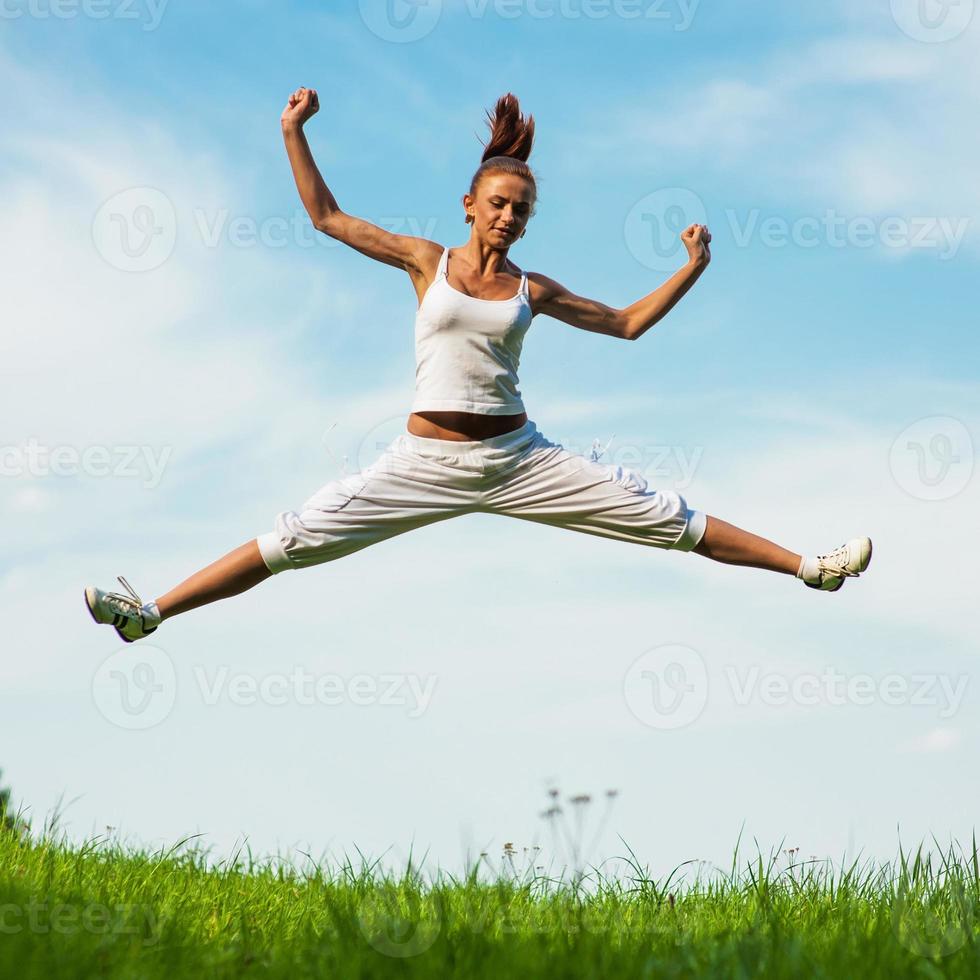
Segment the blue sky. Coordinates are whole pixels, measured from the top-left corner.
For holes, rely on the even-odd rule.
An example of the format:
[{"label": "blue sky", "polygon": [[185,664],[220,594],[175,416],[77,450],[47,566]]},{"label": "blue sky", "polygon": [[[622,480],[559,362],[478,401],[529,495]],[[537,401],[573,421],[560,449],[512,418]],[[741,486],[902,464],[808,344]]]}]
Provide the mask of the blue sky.
[{"label": "blue sky", "polygon": [[[978,801],[968,765],[978,746],[975,651],[977,372],[977,33],[972,1],[922,22],[912,1],[812,4],[467,2],[320,5],[312,3],[66,3],[8,0],[0,40],[3,352],[0,601],[6,636],[3,674],[4,776],[39,821],[63,794],[77,838],[112,827],[154,845],[199,832],[222,853],[246,837],[255,849],[406,854],[412,843],[449,868],[473,851],[542,842],[545,792],[619,794],[593,858],[622,853],[619,834],[658,872],[695,857],[726,865],[738,834],[836,859],[845,851],[892,856],[900,839],[969,837]],[[715,260],[691,295],[634,345],[537,317],[525,341],[520,379],[526,407],[542,432],[579,453],[612,439],[606,455],[685,495],[691,505],[809,554],[865,533],[876,541],[870,574],[834,595],[816,594],[792,579],[479,514],[400,537],[333,564],[278,577],[248,594],[166,623],[148,653],[92,626],[80,600],[85,583],[111,587],[120,573],[150,598],[249,538],[402,430],[412,396],[414,292],[406,275],[313,234],[293,186],[277,123],[289,91],[315,85],[323,108],[307,130],[323,175],[344,209],[390,228],[459,247],[467,240],[460,199],[480,158],[484,110],[509,90],[537,120],[538,211],[513,259],[611,305],[625,306],[659,286],[681,259],[661,232],[680,217],[710,223]],[[111,671],[132,672],[139,656],[159,673],[158,723],[139,729],[112,704]],[[341,685],[332,703],[248,701],[248,688],[297,670]],[[647,679],[673,657],[687,666],[694,693],[679,715],[655,712]],[[145,254],[125,253],[149,213],[159,233]],[[60,467],[27,464],[30,444],[62,453]],[[94,447],[111,465],[71,463]]]}]

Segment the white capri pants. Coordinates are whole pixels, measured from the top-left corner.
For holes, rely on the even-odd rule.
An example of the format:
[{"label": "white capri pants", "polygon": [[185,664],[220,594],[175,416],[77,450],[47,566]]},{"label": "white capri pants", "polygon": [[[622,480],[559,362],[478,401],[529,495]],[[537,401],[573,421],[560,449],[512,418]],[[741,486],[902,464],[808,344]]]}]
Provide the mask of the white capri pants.
[{"label": "white capri pants", "polygon": [[530,419],[520,429],[483,440],[462,441],[427,438],[405,432],[394,439],[372,465],[326,484],[302,505],[302,510],[281,512],[275,519],[275,530],[256,538],[264,563],[274,573],[332,561],[394,536],[436,522],[474,512],[498,514],[662,549],[692,550],[702,538],[706,525],[706,513],[689,509],[684,498],[674,490],[649,490],[644,476],[619,465],[599,463],[569,451],[545,438]]}]

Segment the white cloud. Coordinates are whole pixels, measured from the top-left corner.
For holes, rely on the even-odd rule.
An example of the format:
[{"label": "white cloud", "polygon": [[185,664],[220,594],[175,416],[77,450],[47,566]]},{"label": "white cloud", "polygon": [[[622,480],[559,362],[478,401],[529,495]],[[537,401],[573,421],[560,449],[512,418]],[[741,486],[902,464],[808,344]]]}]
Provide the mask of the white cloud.
[{"label": "white cloud", "polygon": [[961,736],[958,731],[950,728],[936,728],[921,736],[905,740],[899,747],[902,751],[918,753],[930,753],[947,752],[957,747],[961,741]]},{"label": "white cloud", "polygon": [[[786,48],[741,69],[728,67],[692,85],[687,77],[674,91],[660,92],[653,109],[648,101],[619,108],[610,118],[607,106],[592,125],[585,118],[565,149],[583,171],[615,165],[649,167],[649,160],[684,158],[686,166],[720,171],[728,182],[742,182],[754,206],[792,198],[792,207],[835,208],[850,215],[940,216],[967,218],[980,210],[980,196],[972,162],[980,155],[977,127],[963,123],[980,110],[980,69],[969,41],[980,36],[980,21],[957,45],[918,44],[898,32],[891,21],[878,19],[878,33],[857,37],[842,35]],[[977,242],[977,230],[971,228],[970,241]]]},{"label": "white cloud", "polygon": [[[355,322],[355,290],[315,256],[208,246],[193,233],[195,208],[241,207],[246,193],[234,183],[234,172],[213,152],[189,151],[175,134],[95,92],[28,69],[0,54],[0,101],[31,103],[31,114],[8,112],[0,146],[7,167],[0,171],[0,190],[7,205],[0,233],[5,320],[0,349],[5,368],[0,413],[4,420],[2,450],[22,456],[30,444],[76,452],[101,446],[116,459],[133,446],[167,462],[165,487],[172,491],[198,477],[208,456],[220,451],[228,472],[255,473],[257,461],[304,450],[309,493],[334,466],[320,438],[327,419],[343,407],[345,419],[357,406],[339,405],[331,393],[331,375],[341,372],[323,356],[314,334],[324,320],[337,332]],[[0,511],[31,517],[14,523],[4,535],[10,557],[38,547],[64,547],[80,536],[133,525],[151,511],[159,521],[164,506],[142,480],[11,476],[0,481]],[[93,219],[103,202],[125,188],[144,185],[162,189],[174,206],[178,224],[177,248],[161,266],[139,274],[112,267],[93,244]],[[71,522],[39,521],[39,514],[74,512]],[[283,289],[283,285],[315,268],[302,290]],[[55,116],[60,122],[53,132],[38,121]],[[307,353],[319,355],[315,370]]]}]

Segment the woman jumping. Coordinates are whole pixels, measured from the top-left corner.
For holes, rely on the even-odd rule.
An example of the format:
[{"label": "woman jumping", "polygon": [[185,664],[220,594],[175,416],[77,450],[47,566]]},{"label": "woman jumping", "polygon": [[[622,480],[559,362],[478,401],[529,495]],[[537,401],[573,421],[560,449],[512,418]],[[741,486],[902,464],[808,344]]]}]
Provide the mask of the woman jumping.
[{"label": "woman jumping", "polygon": [[243,593],[276,573],[332,561],[409,530],[468,513],[481,512],[509,516],[657,548],[693,552],[716,561],[792,574],[813,589],[834,591],[867,569],[873,548],[868,537],[856,537],[825,555],[805,557],[689,506],[677,491],[649,489],[645,478],[633,470],[574,454],[543,436],[525,412],[517,381],[522,340],[536,314],[546,314],[578,328],[634,341],[664,317],[699,278],[711,260],[709,228],[695,223],[681,233],[688,262],[658,289],[622,310],[578,296],[543,274],[522,272],[508,257],[511,246],[524,236],[536,202],[536,180],[527,163],[534,137],[534,116],[524,117],[513,94],[501,97],[488,118],[491,135],[463,203],[471,237],[461,248],[447,248],[422,238],[393,234],[342,211],[320,175],[304,133],[304,125],[319,109],[317,91],[301,87],[290,96],[281,118],[283,136],[300,197],[316,229],[366,255],[408,272],[419,298],[415,328],[416,390],[406,428],[370,466],[327,483],[297,511],[279,513],[272,530],[238,547],[153,602],[144,603],[124,578],[118,577],[129,596],[87,587],[86,604],[96,623],[112,625],[126,643],[151,635],[162,621],[214,601]]}]

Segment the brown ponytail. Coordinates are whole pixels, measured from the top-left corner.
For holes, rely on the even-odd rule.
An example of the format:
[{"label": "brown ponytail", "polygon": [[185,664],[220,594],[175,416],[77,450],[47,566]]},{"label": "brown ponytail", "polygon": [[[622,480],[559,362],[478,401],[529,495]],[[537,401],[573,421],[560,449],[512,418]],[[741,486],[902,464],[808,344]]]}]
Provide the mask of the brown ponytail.
[{"label": "brown ponytail", "polygon": [[511,157],[523,162],[527,161],[531,151],[534,137],[534,116],[522,117],[517,97],[510,92],[498,99],[493,113],[487,112],[487,124],[491,131],[490,140],[486,143],[482,161],[484,163],[496,156]]},{"label": "brown ponytail", "polygon": [[521,113],[518,98],[510,92],[498,99],[493,112],[487,111],[487,124],[490,130],[490,138],[485,144],[481,164],[471,180],[470,195],[475,197],[478,185],[484,176],[492,172],[500,172],[514,174],[529,180],[537,193],[536,181],[533,172],[526,162],[532,150],[535,126],[533,116],[524,117]]}]

